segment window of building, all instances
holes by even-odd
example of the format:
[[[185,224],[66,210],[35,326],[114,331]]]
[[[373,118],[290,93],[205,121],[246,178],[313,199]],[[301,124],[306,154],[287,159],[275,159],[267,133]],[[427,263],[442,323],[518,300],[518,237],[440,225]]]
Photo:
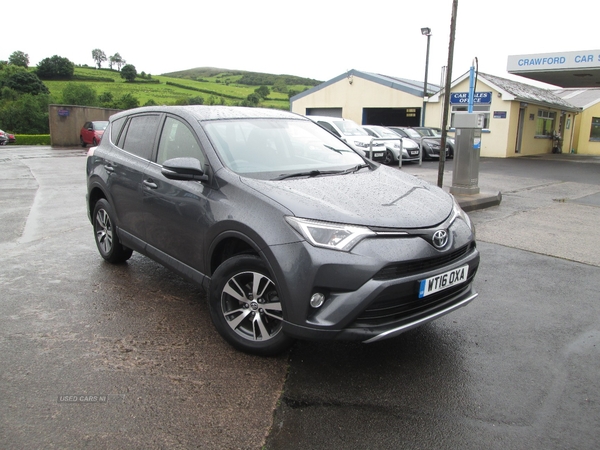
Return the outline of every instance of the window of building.
[[[554,129],[554,122],[556,117],[556,113],[545,110],[538,110],[536,129],[536,136],[550,137],[553,133]]]
[[[600,141],[600,117],[593,117],[592,120],[591,124],[590,141]]]
[[[473,105],[473,113],[476,113],[478,117],[478,126],[484,129],[489,129],[490,111],[492,105]],[[468,112],[468,106],[462,105],[452,105],[452,112],[450,120],[450,127],[454,129],[454,118],[456,113],[463,113]]]

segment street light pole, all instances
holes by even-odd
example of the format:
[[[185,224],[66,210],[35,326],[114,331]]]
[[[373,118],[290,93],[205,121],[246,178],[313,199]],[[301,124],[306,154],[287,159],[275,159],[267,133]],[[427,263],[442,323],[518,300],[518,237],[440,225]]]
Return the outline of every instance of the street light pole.
[[[428,74],[429,56],[430,46],[431,28],[425,27],[421,29],[421,34],[427,36],[427,48],[426,53],[425,74],[424,80],[423,99],[423,105],[421,115],[421,126],[425,126],[426,99],[428,96]]]

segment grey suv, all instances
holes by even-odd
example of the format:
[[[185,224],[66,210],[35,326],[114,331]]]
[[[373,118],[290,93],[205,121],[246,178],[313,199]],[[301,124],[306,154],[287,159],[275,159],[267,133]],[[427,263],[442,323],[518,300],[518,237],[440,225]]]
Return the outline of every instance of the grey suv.
[[[104,259],[115,264],[126,261],[136,250],[206,288],[211,318],[222,337],[239,350],[265,355],[280,353],[295,339],[353,339],[371,342],[388,338],[459,308],[476,297],[472,284],[480,261],[472,223],[449,193],[397,170],[369,161],[339,139],[305,117],[283,111],[248,108],[193,106],[185,107],[144,107],[112,115],[100,145],[89,150],[87,161],[87,204],[98,250]]]

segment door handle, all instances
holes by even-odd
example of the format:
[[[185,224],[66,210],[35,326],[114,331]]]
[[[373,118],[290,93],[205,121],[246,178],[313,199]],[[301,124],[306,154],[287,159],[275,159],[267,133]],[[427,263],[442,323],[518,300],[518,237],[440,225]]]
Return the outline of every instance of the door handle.
[[[104,167],[107,172],[111,172],[111,173],[115,171],[114,167],[112,165],[106,164],[105,163]]]
[[[147,179],[143,181],[143,184],[148,187],[152,189],[157,189],[158,187],[158,185],[151,180],[153,179]]]

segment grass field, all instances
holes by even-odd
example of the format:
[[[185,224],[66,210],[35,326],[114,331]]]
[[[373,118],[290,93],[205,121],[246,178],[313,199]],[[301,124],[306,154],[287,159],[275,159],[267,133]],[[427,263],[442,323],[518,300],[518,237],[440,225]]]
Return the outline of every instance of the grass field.
[[[97,69],[89,67],[75,67],[75,79],[71,81],[44,81],[55,101],[59,101],[62,97],[62,92],[67,83],[84,83],[91,87],[100,95],[109,91],[116,99],[128,93],[137,98],[141,106],[152,100],[160,105],[180,104],[190,97],[202,97],[205,104],[222,104],[233,105],[238,104],[252,94],[258,86],[250,86],[237,83],[243,74],[232,74],[230,70],[215,74],[211,72],[206,74],[211,76],[198,75],[191,79],[189,74],[183,75],[189,78],[155,75],[150,76],[153,82],[139,78],[133,83],[127,82],[120,76],[120,72],[104,69]],[[271,86],[267,86],[271,91],[267,98],[261,101],[258,106],[271,107],[280,109],[289,110],[289,101],[287,93],[274,92]],[[285,86],[290,90],[301,92],[315,84]],[[109,79],[114,81],[98,80],[100,78]]]

